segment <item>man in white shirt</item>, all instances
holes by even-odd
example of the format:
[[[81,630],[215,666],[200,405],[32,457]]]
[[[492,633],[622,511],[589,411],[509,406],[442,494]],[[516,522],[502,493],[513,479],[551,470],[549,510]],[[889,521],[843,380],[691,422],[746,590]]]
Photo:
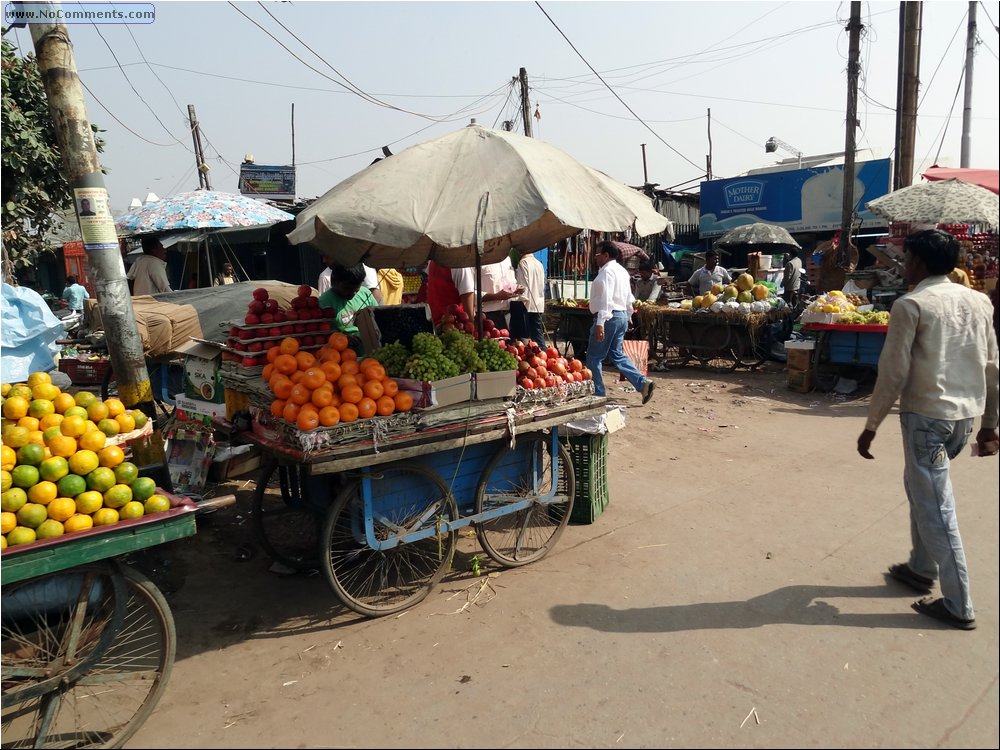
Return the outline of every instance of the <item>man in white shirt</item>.
[[[166,250],[158,238],[151,236],[144,236],[141,241],[143,254],[137,258],[128,273],[127,278],[132,280],[132,292],[133,296],[151,295],[171,291],[166,270]]]
[[[332,268],[333,260],[330,256],[322,255],[321,259],[325,267],[318,277],[317,286],[318,294],[321,295],[331,288]]]
[[[646,404],[651,398],[655,385],[654,381],[642,375],[623,350],[624,337],[633,311],[633,300],[630,274],[617,262],[621,252],[611,241],[604,241],[597,247],[596,262],[600,269],[591,287],[590,310],[595,316],[586,354],[587,366],[592,372],[596,396],[606,396],[602,370],[603,360],[608,359],[642,396],[642,403]]]
[[[482,312],[499,328],[508,328],[507,315],[510,299],[517,296],[523,290],[518,287],[512,264],[509,257],[497,263],[482,265],[481,271]],[[471,320],[476,321],[475,277],[475,267],[451,269],[451,275],[459,294],[460,301]]]
[[[519,297],[510,301],[510,332],[513,339],[529,338],[543,348],[546,346],[544,326],[545,284],[545,270],[541,263],[533,253],[527,253],[520,257],[515,273],[516,284],[524,290]]]
[[[898,397],[904,454],[904,488],[909,501],[912,550],[908,562],[892,565],[887,574],[921,593],[929,593],[935,578],[939,579],[942,598],[923,597],[911,606],[917,611],[963,630],[975,629],[975,616],[969,588],[968,568],[958,526],[950,475],[950,461],[961,453],[973,431],[975,417],[981,416],[981,428],[976,435],[976,448],[981,456],[998,454],[998,407],[1000,403],[997,338],[993,326],[993,308],[987,296],[950,281],[947,275],[954,267],[960,247],[955,237],[938,230],[926,230],[909,236],[904,243],[906,280],[914,290],[894,302],[878,369],[878,377],[871,398],[866,426],[858,439],[857,452],[866,459],[873,459],[870,449],[877,430]]]
[[[732,279],[727,269],[719,265],[719,253],[715,250],[707,250],[705,257],[705,266],[695,271],[687,282],[693,295],[703,295],[710,291],[714,284],[725,285],[731,283]]]
[[[364,265],[365,275],[363,286],[369,289],[379,305],[384,304],[384,298],[379,283],[378,272],[374,268]]]

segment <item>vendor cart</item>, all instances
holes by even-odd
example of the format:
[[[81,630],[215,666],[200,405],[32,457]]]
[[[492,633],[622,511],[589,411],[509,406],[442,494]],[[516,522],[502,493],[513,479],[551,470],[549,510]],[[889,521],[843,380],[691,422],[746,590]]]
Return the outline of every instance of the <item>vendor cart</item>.
[[[875,374],[888,329],[888,325],[824,323],[808,323],[803,326],[803,331],[816,335],[816,343],[813,353],[813,377],[816,389],[822,391],[830,391],[835,387],[839,378],[846,375],[858,380]]]
[[[176,653],[176,633],[169,606],[156,585],[117,556],[196,534],[195,515],[199,508],[188,499],[161,492],[171,500],[171,510],[4,550],[2,557],[2,747],[121,747],[139,728],[154,709],[165,688]],[[234,501],[231,495],[212,503],[214,508]]]
[[[320,567],[338,598],[353,611],[372,617],[396,613],[423,600],[448,569],[455,550],[458,530],[474,525],[482,549],[501,566],[515,567],[539,560],[552,549],[570,519],[576,483],[571,456],[560,439],[559,426],[570,421],[605,414],[605,398],[588,395],[558,404],[523,404],[501,407],[466,404],[425,415],[437,424],[376,440],[357,440],[311,455],[254,433],[244,435],[269,456],[253,499],[253,522],[262,545],[277,560],[299,568]]]

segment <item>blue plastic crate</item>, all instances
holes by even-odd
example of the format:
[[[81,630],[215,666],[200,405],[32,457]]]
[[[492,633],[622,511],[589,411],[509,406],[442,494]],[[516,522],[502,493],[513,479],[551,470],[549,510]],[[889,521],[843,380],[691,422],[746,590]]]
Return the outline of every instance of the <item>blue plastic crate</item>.
[[[829,337],[829,361],[834,364],[856,364],[877,366],[885,338],[885,333],[863,332],[831,331]]]

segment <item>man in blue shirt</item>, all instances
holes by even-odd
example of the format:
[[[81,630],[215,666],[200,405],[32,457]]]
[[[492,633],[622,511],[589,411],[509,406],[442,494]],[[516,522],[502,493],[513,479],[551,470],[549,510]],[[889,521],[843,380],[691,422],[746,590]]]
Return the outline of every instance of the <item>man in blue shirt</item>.
[[[84,306],[84,300],[88,298],[88,293],[85,287],[77,283],[76,277],[71,275],[66,278],[66,285],[62,294],[62,299],[67,303],[67,307],[72,311],[83,312]]]

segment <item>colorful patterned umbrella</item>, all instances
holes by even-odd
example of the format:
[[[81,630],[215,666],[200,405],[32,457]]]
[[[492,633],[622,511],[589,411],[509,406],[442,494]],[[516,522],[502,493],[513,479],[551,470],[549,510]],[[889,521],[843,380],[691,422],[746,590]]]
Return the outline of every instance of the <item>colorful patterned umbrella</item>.
[[[184,229],[217,228],[264,225],[294,219],[293,215],[255,199],[236,194],[214,191],[198,190],[153,202],[134,212],[116,219],[116,229],[125,234],[144,234]]]
[[[715,243],[717,247],[755,246],[760,245],[801,247],[784,227],[758,222],[737,227],[727,232]]]
[[[998,226],[998,195],[985,188],[957,179],[948,179],[943,181],[921,183],[900,189],[867,203],[866,207],[874,213],[891,221],[921,224],[942,224],[965,223]]]

